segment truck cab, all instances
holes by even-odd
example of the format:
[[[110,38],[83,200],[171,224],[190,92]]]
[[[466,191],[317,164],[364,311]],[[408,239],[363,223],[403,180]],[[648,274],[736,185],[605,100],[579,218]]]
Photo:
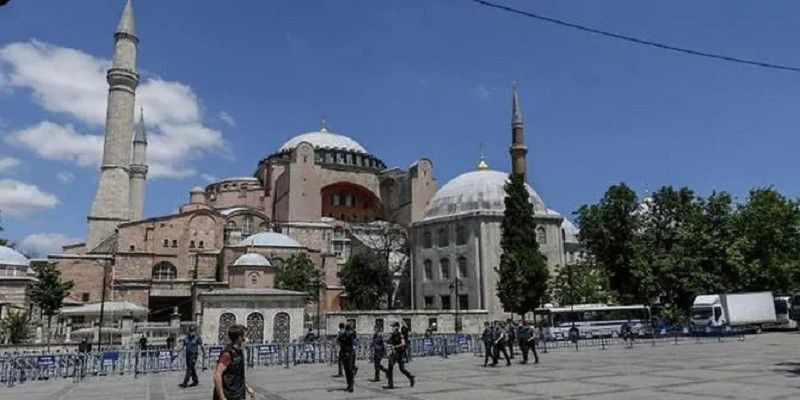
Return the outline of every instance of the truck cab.
[[[698,326],[712,326],[714,327],[726,325],[727,321],[727,317],[725,314],[719,295],[700,295],[695,298],[691,311],[691,322]]]

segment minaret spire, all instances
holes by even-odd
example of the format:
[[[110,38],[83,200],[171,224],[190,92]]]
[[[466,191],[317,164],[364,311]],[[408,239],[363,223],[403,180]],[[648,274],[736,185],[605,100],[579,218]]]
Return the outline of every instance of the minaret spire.
[[[512,88],[512,112],[511,119],[512,141],[509,151],[511,156],[512,166],[512,174],[517,175],[521,175],[527,183],[526,159],[527,149],[524,143],[524,135],[522,114],[520,110],[520,104],[516,81],[515,81]]]
[[[143,114],[143,109],[140,109],[140,118],[139,122],[134,128],[132,161],[129,169],[130,191],[129,208],[130,206],[130,221],[138,221],[143,219],[143,213],[146,177],[148,172],[147,157],[146,158],[147,144],[146,129]]]
[[[127,0],[114,35],[114,54],[111,68],[107,71],[107,81],[109,86],[103,154],[98,186],[88,218],[88,229],[85,249],[90,252],[102,242],[114,234],[118,225],[130,220],[130,169],[132,153],[132,143],[135,102],[135,94],[139,79],[136,69],[137,48],[139,40],[136,32],[131,1]]]

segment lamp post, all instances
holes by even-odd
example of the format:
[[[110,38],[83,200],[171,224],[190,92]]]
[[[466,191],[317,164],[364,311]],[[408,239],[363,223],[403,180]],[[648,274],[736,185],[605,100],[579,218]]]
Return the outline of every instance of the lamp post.
[[[459,291],[459,287],[463,284],[457,277],[454,279],[454,283],[449,284],[449,288],[451,292],[455,292],[455,329],[456,333],[461,332],[461,326],[459,318],[459,310],[460,302]]]

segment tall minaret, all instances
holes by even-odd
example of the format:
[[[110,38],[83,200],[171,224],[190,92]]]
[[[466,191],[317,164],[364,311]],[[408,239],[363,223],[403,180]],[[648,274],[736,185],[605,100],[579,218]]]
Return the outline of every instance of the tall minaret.
[[[524,143],[523,120],[519,105],[519,101],[516,83],[515,81],[512,91],[512,115],[511,119],[512,137],[512,143],[510,147],[510,152],[512,163],[512,173],[522,175],[523,179],[527,182],[526,161],[527,148]]]
[[[146,152],[147,148],[147,139],[143,114],[143,110],[140,110],[140,122],[134,129],[132,161],[129,174],[130,178],[130,221],[140,221],[143,216],[143,212],[146,176],[148,171]]]
[[[115,233],[116,226],[130,220],[129,198],[130,194],[129,169],[131,158],[135,95],[139,79],[136,69],[137,48],[139,40],[136,32],[131,1],[127,1],[114,35],[115,47],[112,66],[107,73],[109,88],[107,103],[106,130],[105,135],[102,162],[98,187],[88,218],[88,230],[86,240],[86,250],[90,251],[103,241]]]

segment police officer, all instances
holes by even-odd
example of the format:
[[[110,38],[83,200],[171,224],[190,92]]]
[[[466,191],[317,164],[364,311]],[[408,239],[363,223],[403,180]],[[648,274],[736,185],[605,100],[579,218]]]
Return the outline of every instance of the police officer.
[[[407,349],[407,343],[400,331],[399,323],[395,322],[392,325],[392,333],[390,336],[388,343],[390,347],[388,370],[387,374],[388,386],[383,387],[386,389],[394,389],[393,380],[393,375],[394,365],[398,364],[399,369],[408,379],[412,388],[415,383],[415,376],[405,369],[405,361],[404,356]]]
[[[529,349],[533,351],[535,365],[539,363],[539,358],[536,349],[536,345],[535,332],[531,323],[526,321],[521,325],[518,336],[520,348],[523,359],[522,364],[527,364],[528,360],[528,355]]]
[[[510,360],[508,353],[506,349],[506,344],[507,336],[505,330],[502,325],[499,321],[495,321],[493,332],[493,341],[494,353],[493,362],[492,366],[496,366],[498,362],[500,353],[501,351],[506,361],[506,365],[509,366],[511,365]]]
[[[339,348],[339,358],[341,365],[343,368],[347,383],[346,391],[353,392],[353,387],[355,363],[355,356],[354,345],[356,338],[355,332],[349,324],[344,327],[344,331],[338,334],[337,341]]]
[[[509,319],[506,324],[506,333],[508,350],[510,355],[510,359],[514,359],[515,354],[514,353],[514,345],[517,340],[517,328],[516,324],[513,320]]]
[[[374,373],[374,379],[370,380],[373,382],[380,382],[380,372],[382,371],[386,374],[388,374],[388,369],[381,364],[383,358],[386,354],[386,350],[384,342],[383,333],[381,327],[375,324],[374,332],[371,345],[373,353]]]
[[[342,377],[343,375],[343,369],[342,362],[341,358],[338,358],[337,362],[338,372],[335,376],[334,374],[333,377]],[[338,327],[337,336],[337,347],[339,347],[339,343],[338,338],[342,335],[344,331],[345,325],[344,323],[339,323]],[[340,352],[340,350],[336,353]]]
[[[481,337],[485,349],[485,353],[484,362],[483,366],[486,367],[490,358],[494,361],[493,350],[493,330],[491,326],[487,320],[484,324],[484,330]]]

